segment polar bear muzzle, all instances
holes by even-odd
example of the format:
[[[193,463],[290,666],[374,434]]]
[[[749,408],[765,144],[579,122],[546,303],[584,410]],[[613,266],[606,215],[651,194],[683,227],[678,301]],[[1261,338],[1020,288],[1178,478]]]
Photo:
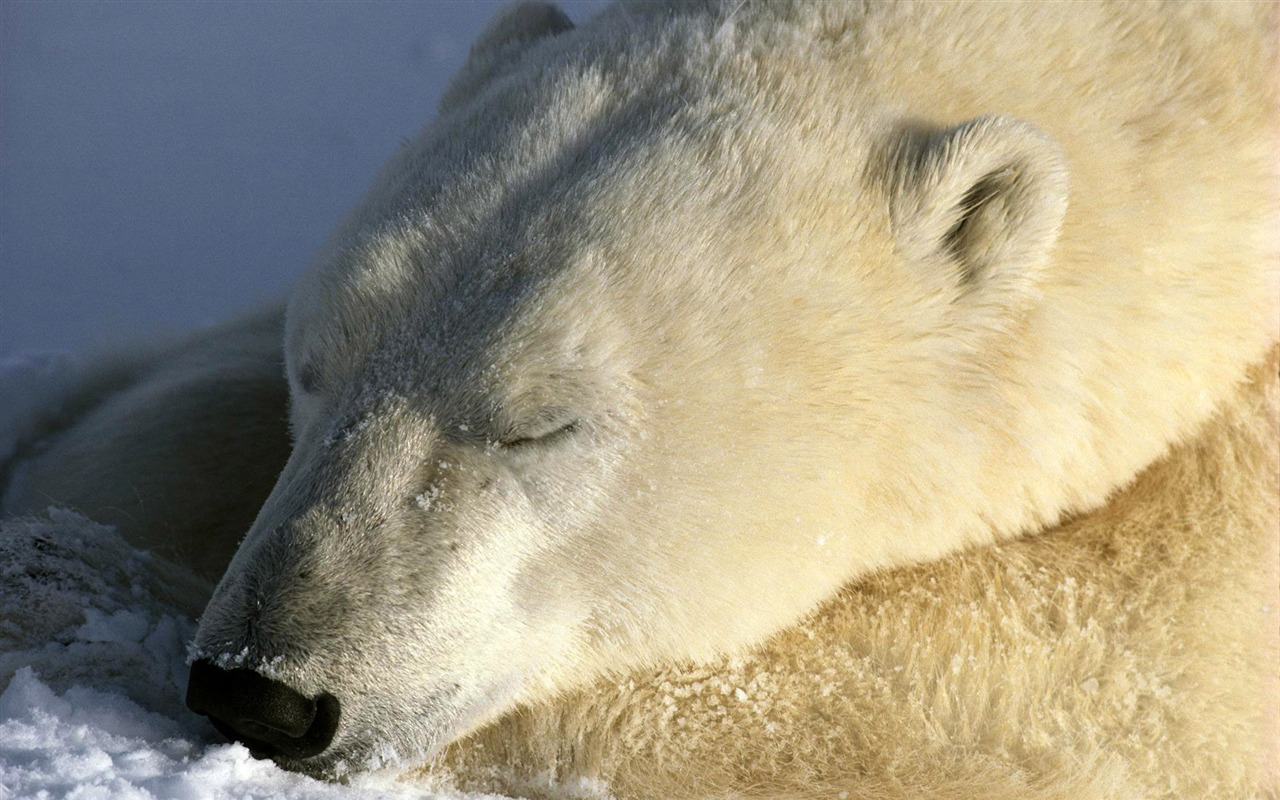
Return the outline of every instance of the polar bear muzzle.
[[[216,729],[226,737],[244,744],[256,757],[302,759],[321,754],[333,740],[340,716],[340,705],[336,697],[325,691],[311,699],[281,682],[246,668],[224,669],[207,660],[197,660],[192,664],[186,702],[190,709],[209,718]]]

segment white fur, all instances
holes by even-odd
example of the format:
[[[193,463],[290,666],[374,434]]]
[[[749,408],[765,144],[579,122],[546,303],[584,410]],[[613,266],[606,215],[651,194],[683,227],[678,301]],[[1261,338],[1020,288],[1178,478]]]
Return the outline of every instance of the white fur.
[[[1270,9],[1126,5],[713,2],[619,7],[572,32],[550,11],[515,10],[483,37],[439,119],[394,159],[291,297],[284,338],[295,450],[206,611],[196,641],[200,655],[256,666],[302,691],[338,695],[343,716],[333,748],[294,767],[323,774],[358,766],[387,748],[416,759],[502,712],[612,671],[737,653],[800,618],[856,576],[1014,537],[1093,507],[1207,418],[1278,334],[1274,49],[1259,21]]]

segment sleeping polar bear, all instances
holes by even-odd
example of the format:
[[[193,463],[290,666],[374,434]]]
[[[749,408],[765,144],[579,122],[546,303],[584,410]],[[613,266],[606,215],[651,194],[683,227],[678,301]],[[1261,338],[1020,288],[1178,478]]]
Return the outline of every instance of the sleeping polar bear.
[[[188,702],[226,734],[291,768],[329,777],[382,764],[454,759],[465,782],[492,766],[556,768],[615,741],[635,743],[626,769],[587,755],[563,777],[615,776],[626,795],[714,792],[834,795],[930,784],[911,770],[930,769],[942,794],[998,792],[981,777],[1022,752],[980,728],[978,717],[1003,701],[1032,715],[1025,678],[992,681],[999,652],[976,624],[945,665],[956,678],[917,719],[973,733],[918,760],[903,740],[879,783],[858,784],[870,764],[806,759],[893,745],[798,693],[813,713],[781,731],[775,771],[756,771],[744,759],[704,770],[654,743],[710,718],[685,714],[658,726],[629,688],[542,726],[536,711],[633,670],[722,663],[730,676],[754,648],[799,623],[860,577],[1032,533],[1092,508],[1212,417],[1278,337],[1276,6],[730,2],[620,5],[579,29],[551,6],[518,5],[491,25],[445,98],[437,121],[396,156],[290,297],[280,352],[274,311],[200,338],[168,354],[113,368],[41,454],[29,451],[5,500],[12,510],[58,501],[94,513],[149,489],[166,501],[165,518],[131,513],[125,531],[219,573],[237,516],[258,512],[203,615],[195,642]],[[719,696],[742,703],[766,690],[762,675],[825,675],[823,687],[847,697],[888,691],[844,657],[820,664],[774,644],[769,668]],[[941,613],[903,629],[920,648],[892,650],[904,669],[965,618]],[[974,592],[970,576],[937,590],[946,603],[990,613],[1003,595]],[[474,761],[504,746],[443,748],[499,718],[511,758]],[[1099,754],[1089,792],[1124,796],[1127,766]],[[1066,752],[1088,726],[1065,719],[1038,732]],[[286,412],[293,446],[269,496],[259,474],[277,472]],[[815,623],[837,637],[865,630],[834,611]],[[934,582],[893,613],[929,614]],[[99,473],[119,455],[133,469],[127,483]],[[1072,625],[1068,583],[1048,617]],[[1141,686],[1132,719],[1102,729],[1143,731]],[[844,740],[844,749],[807,748],[795,737]],[[668,706],[706,691],[681,680]],[[554,737],[543,762],[518,755]],[[218,509],[206,525],[180,509]],[[268,374],[282,357],[289,390],[282,383]]]

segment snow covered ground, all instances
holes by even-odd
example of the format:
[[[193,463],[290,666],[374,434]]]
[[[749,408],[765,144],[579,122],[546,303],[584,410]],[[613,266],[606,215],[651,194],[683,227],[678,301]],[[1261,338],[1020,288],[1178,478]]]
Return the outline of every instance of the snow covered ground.
[[[53,511],[43,518],[0,522],[0,686],[6,686],[0,696],[0,798],[191,798],[444,798],[462,795],[396,782],[393,774],[367,776],[347,785],[326,784],[278,769],[270,762],[254,760],[243,746],[225,743],[204,720],[185,710],[186,644],[194,630],[193,614],[209,587],[195,577],[132,548],[113,532],[69,511]]]
[[[57,405],[77,376],[76,358],[101,345],[181,332],[281,296],[341,215],[357,201],[384,158],[428,121],[449,77],[465,56],[468,45],[501,2],[264,3],[236,2],[39,3],[5,0],[0,8],[0,461]],[[0,798],[343,798],[459,796],[373,776],[342,786],[319,783],[252,759],[243,747],[222,743],[209,725],[184,709],[186,645],[207,586],[131,547],[107,528],[66,511],[37,519],[0,521]],[[579,21],[604,3],[561,3]]]

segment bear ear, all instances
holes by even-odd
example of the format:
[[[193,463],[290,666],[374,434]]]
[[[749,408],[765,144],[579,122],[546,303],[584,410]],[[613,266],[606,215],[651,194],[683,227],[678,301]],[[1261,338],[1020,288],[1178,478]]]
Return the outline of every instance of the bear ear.
[[[573,29],[574,25],[565,13],[552,3],[538,2],[519,2],[499,12],[472,46],[467,60],[446,91],[439,105],[440,113],[444,114],[462,105],[494,79],[511,68],[523,52],[538,41]]]
[[[1068,173],[1064,154],[1054,140],[1035,126],[1010,117],[981,117],[939,133],[907,133],[902,136],[890,161],[890,220],[898,249],[908,260],[933,274],[959,302],[976,296],[985,305],[992,303],[1013,311],[1038,295],[1036,289],[1059,233],[1067,207]]]

